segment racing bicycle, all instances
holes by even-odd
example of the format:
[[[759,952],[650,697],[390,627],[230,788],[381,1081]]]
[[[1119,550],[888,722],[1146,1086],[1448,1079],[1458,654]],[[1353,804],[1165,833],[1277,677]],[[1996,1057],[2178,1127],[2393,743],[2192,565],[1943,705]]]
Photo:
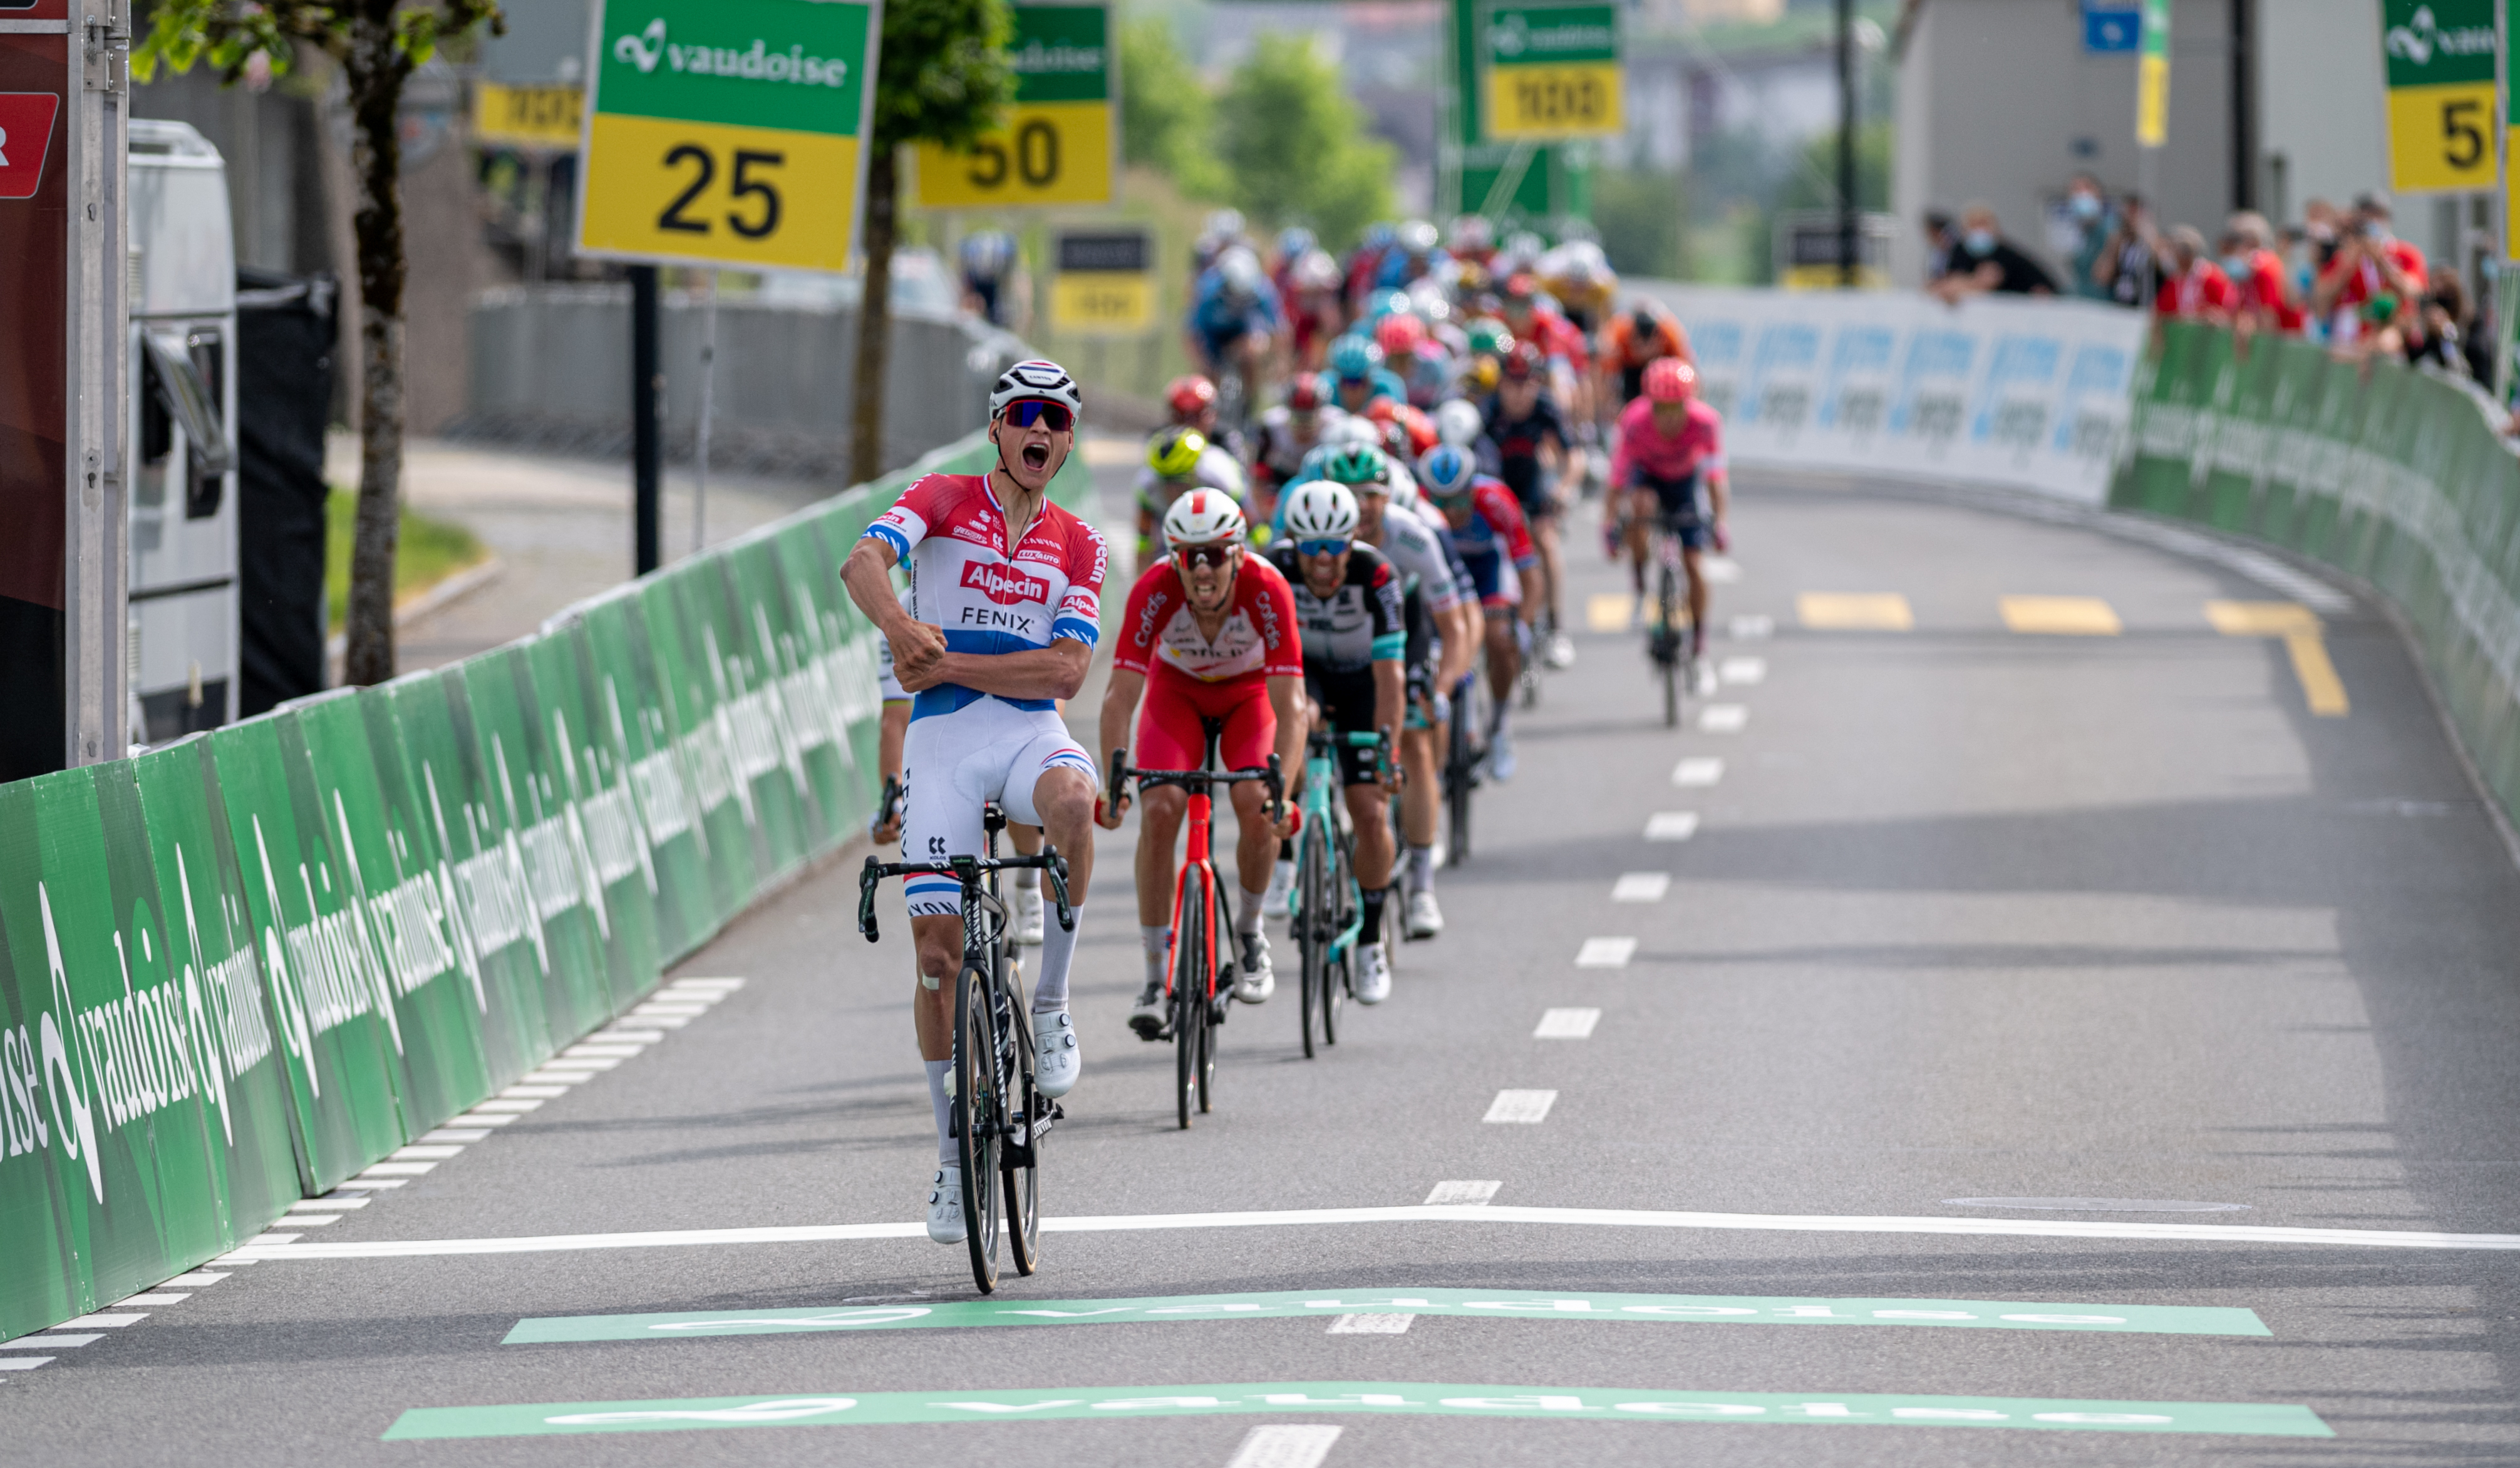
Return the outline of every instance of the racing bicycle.
[[[1167,967],[1169,1033],[1176,1045],[1178,1126],[1189,1130],[1193,1112],[1211,1111],[1217,1028],[1226,1021],[1238,966],[1230,900],[1212,860],[1212,786],[1257,780],[1267,783],[1272,810],[1282,800],[1282,772],[1275,752],[1263,770],[1225,772],[1216,768],[1223,722],[1204,718],[1205,753],[1199,771],[1131,770],[1123,747],[1111,751],[1106,801],[1115,810],[1127,778],[1136,778],[1141,795],[1154,785],[1176,785],[1188,795],[1187,841],[1172,912],[1173,945]]]
[[[1483,667],[1473,667],[1452,690],[1443,784],[1447,828],[1446,865],[1461,866],[1469,859],[1471,840],[1471,806],[1473,792],[1483,783],[1494,706]]]
[[[1353,873],[1354,834],[1344,800],[1344,782],[1334,752],[1338,745],[1374,750],[1377,774],[1388,772],[1392,748],[1387,733],[1338,733],[1317,729],[1308,734],[1296,869],[1288,928],[1298,950],[1304,1052],[1308,1059],[1317,1056],[1316,1032],[1322,1048],[1335,1044],[1339,1009],[1353,989],[1352,958],[1357,946],[1382,936],[1363,934],[1363,893]]]
[[[1651,555],[1656,566],[1655,600],[1647,624],[1647,652],[1661,684],[1666,727],[1676,727],[1680,724],[1683,690],[1694,674],[1694,654],[1691,649],[1691,619],[1688,608],[1686,572],[1682,559],[1682,539],[1679,531],[1687,522],[1667,515],[1657,516],[1650,530]]]
[[[975,1285],[985,1295],[997,1287],[999,1241],[1003,1233],[1018,1275],[1032,1275],[1039,1264],[1038,1162],[1042,1142],[1064,1113],[1037,1090],[1030,1016],[1009,945],[1010,909],[999,894],[999,871],[1033,867],[1048,873],[1060,929],[1072,932],[1076,918],[1067,897],[1067,863],[1048,844],[1038,856],[998,857],[998,838],[1007,822],[1003,810],[993,802],[984,811],[985,856],[958,856],[935,862],[882,863],[870,855],[861,872],[858,927],[871,944],[879,938],[874,897],[885,877],[933,873],[951,876],[960,884],[965,942],[955,991],[953,1051],[948,1078],[968,1252]]]

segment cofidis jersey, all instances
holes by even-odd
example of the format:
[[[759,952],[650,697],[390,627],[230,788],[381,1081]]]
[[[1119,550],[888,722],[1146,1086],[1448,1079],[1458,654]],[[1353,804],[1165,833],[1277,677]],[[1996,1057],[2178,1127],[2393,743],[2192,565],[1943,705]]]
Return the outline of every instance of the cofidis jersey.
[[[1099,601],[1107,559],[1105,542],[1096,530],[1057,504],[1046,504],[1010,554],[1007,517],[986,476],[931,474],[917,481],[864,533],[887,543],[910,570],[913,616],[942,629],[949,651],[997,655],[1046,647],[1058,638],[1072,639],[1092,647],[1099,636]],[[914,695],[913,719],[948,713],[990,695],[959,685],[940,685]],[[1055,708],[1053,699],[1003,698],[1004,702],[1028,710]]]

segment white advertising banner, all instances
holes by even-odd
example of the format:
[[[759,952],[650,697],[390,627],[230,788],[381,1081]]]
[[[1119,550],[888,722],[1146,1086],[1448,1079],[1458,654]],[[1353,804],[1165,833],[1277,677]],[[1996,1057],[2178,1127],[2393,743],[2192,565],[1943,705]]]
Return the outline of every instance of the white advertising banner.
[[[1637,281],[1630,288],[1668,302],[1688,328],[1705,398],[1725,415],[1727,455],[1739,467],[1822,469],[2004,486],[2090,504],[2101,503],[2128,428],[2133,372],[2144,340],[2147,321],[2138,312],[2078,300],[1978,297],[1953,308],[1924,295],[1881,292],[1799,292]]]

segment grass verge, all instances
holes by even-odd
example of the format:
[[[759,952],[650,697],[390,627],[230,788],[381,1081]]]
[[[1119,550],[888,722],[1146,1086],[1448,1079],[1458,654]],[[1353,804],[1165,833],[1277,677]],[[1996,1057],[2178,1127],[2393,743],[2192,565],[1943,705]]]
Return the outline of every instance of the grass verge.
[[[488,557],[488,548],[463,526],[416,513],[407,508],[402,512],[396,559],[394,596],[397,604]],[[336,488],[327,501],[326,587],[330,631],[338,632],[344,624],[356,504],[356,492]]]

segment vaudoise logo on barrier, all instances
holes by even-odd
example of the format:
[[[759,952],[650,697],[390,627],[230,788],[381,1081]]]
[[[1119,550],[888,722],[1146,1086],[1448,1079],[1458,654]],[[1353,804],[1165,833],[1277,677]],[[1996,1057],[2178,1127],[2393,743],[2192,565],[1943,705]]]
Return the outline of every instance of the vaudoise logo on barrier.
[[[82,1010],[76,1007],[48,883],[38,880],[36,894],[45,947],[50,1005],[33,1021],[0,1033],[0,1128],[10,1159],[52,1147],[83,1167],[94,1202],[105,1202],[105,1175],[98,1147],[99,1117],[111,1132],[200,1096],[218,1112],[227,1143],[235,1142],[227,1087],[271,1052],[272,1041],[255,993],[250,953],[243,948],[214,962],[206,957],[193,913],[190,871],[179,848],[176,870],[185,908],[186,953],[159,955],[152,916],[143,906],[113,938],[121,996]],[[164,959],[178,957],[181,967],[161,977]]]

